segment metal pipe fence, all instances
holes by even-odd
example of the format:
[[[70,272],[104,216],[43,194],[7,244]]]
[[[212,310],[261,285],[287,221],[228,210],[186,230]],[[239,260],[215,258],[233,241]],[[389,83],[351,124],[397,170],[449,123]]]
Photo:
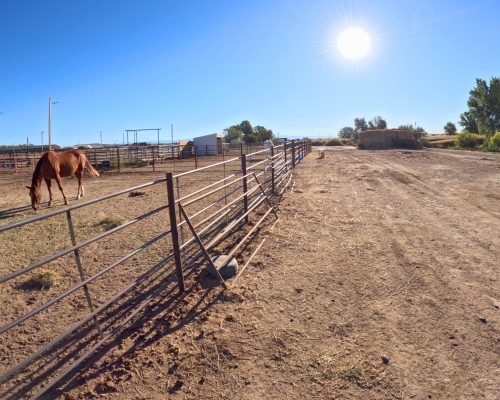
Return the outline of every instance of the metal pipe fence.
[[[132,309],[121,321],[107,326],[105,311],[155,273],[164,272],[168,277],[147,300],[148,305],[168,282],[177,282],[177,289],[182,293],[186,291],[185,279],[187,271],[201,257],[205,257],[208,265],[213,266],[209,253],[244,224],[255,222],[248,232],[228,250],[228,255],[236,256],[244,243],[261,229],[266,219],[273,213],[278,218],[269,196],[276,196],[283,192],[290,182],[292,169],[312,150],[309,141],[293,141],[267,149],[262,149],[191,170],[177,173],[167,172],[165,178],[151,181],[80,203],[6,225],[0,227],[0,235],[31,224],[43,222],[59,215],[65,215],[71,245],[39,260],[0,276],[0,285],[9,284],[11,280],[21,277],[53,261],[72,254],[78,271],[79,282],[27,312],[16,317],[0,327],[0,338],[20,325],[28,323],[34,317],[81,290],[89,312],[71,327],[55,338],[47,338],[48,342],[31,354],[11,366],[7,366],[0,374],[0,398],[17,398],[19,381],[32,379],[30,366],[44,357],[60,343],[89,323],[99,340],[69,366],[63,365],[64,369],[49,382],[42,382],[25,393],[33,399],[38,398],[55,386],[102,345],[145,307],[144,302]],[[72,211],[93,205],[148,187],[165,189],[165,204],[147,211],[120,225],[80,242],[76,240]],[[92,273],[87,274],[80,257],[81,250],[150,218],[165,210],[169,211],[169,221],[165,221],[164,229],[116,260]],[[169,244],[164,249],[165,256],[159,264],[148,269],[145,273],[100,305],[94,304],[88,288],[104,275],[110,276],[117,267],[164,239],[168,239]],[[182,194],[180,181],[197,176],[204,182],[201,188]],[[222,173],[223,177],[211,183],[205,183],[205,177],[207,173],[216,175]],[[262,241],[246,262],[240,273],[245,269],[261,246]],[[255,218],[251,216],[265,204],[269,206]],[[226,281],[221,280],[222,284],[227,287]],[[192,237],[186,240],[189,233]]]
[[[85,153],[91,164],[99,171],[128,172],[135,171],[150,171],[154,172],[168,164],[173,163],[177,168],[186,170],[197,169],[204,165],[212,164],[214,157],[224,160],[231,157],[238,157],[244,154],[263,152],[267,151],[262,144],[258,143],[233,146],[226,143],[221,146],[217,145],[206,145],[200,155],[197,149],[192,143],[178,144],[140,144],[117,146],[106,146],[90,148],[84,147],[77,148]],[[43,153],[40,149],[25,150],[20,149],[0,152],[0,177],[14,175],[24,175],[32,173],[36,164]],[[61,148],[52,150],[58,152],[70,150],[75,148]]]

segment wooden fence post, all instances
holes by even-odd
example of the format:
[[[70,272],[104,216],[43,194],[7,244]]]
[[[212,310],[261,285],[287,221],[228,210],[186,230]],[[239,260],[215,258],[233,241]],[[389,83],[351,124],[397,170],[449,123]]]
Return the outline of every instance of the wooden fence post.
[[[243,199],[244,203],[244,212],[246,213],[248,210],[248,198],[246,194],[248,190],[248,184],[246,174],[247,176],[247,165],[246,154],[242,154],[241,157],[241,162],[242,176],[244,177],[242,181],[243,187],[243,191],[245,195]],[[249,222],[248,215],[245,218],[245,222],[247,223]]]
[[[295,141],[296,140],[292,139],[291,149],[292,163],[292,168],[295,168]]]
[[[197,152],[197,148],[198,147],[194,146],[195,163],[195,169],[198,169],[198,163]]]
[[[167,193],[170,223],[171,229],[172,244],[173,246],[174,258],[180,293],[185,293],[185,286],[182,265],[181,257],[181,253],[179,243],[178,228],[176,218],[176,205],[174,192],[173,177],[173,173],[167,171],[166,175],[166,179]]]

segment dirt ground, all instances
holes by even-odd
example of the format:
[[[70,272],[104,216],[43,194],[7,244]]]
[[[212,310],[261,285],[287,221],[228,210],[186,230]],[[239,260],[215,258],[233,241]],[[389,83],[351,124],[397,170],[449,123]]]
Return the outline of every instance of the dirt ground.
[[[229,292],[203,283],[202,274],[191,277],[187,295],[169,304],[163,299],[89,363],[61,387],[61,399],[107,398],[112,399],[196,399],[297,399],[301,398],[336,399],[368,398],[373,399],[500,399],[499,326],[500,290],[498,264],[500,253],[500,158],[498,154],[432,150],[410,151],[359,151],[352,149],[326,150],[326,159],[318,159],[314,150],[295,171],[294,183],[279,205],[280,219],[252,264]],[[112,188],[120,182],[109,180]]]

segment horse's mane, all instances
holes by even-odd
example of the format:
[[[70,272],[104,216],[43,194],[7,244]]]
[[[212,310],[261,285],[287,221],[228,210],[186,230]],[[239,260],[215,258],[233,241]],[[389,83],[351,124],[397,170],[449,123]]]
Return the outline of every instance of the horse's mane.
[[[45,161],[47,157],[47,153],[46,153],[41,156],[41,157],[37,163],[32,177],[32,186],[36,187],[40,185],[42,178],[41,170],[44,162]]]

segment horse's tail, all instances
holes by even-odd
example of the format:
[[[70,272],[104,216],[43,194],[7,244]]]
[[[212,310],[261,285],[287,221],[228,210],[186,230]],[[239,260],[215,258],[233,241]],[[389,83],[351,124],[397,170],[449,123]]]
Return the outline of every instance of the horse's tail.
[[[89,160],[85,157],[85,167],[90,175],[93,176],[99,176],[99,174],[97,170],[90,164]]]

